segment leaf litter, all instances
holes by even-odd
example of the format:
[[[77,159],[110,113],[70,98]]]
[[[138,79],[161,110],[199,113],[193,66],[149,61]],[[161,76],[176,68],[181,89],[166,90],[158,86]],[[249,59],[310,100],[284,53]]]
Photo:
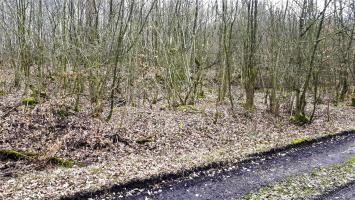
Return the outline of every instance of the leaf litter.
[[[245,158],[251,154],[290,144],[296,139],[304,138],[311,139],[355,128],[355,110],[347,106],[330,106],[331,119],[328,123],[327,105],[320,105],[316,113],[316,119],[312,124],[298,126],[290,122],[289,117],[285,110],[278,118],[268,112],[262,101],[261,93],[257,95],[256,111],[252,112],[246,111],[241,105],[237,105],[232,111],[228,105],[220,105],[217,109],[213,101],[205,100],[197,104],[193,109],[189,107],[175,110],[166,109],[164,105],[133,107],[127,106],[116,108],[111,122],[92,117],[89,108],[83,107],[80,112],[74,112],[70,108],[74,100],[69,98],[47,101],[31,106],[23,106],[18,104],[21,100],[19,96],[14,94],[0,98],[0,132],[0,149],[10,149],[19,151],[41,153],[47,156],[53,156],[78,161],[86,165],[70,168],[54,167],[38,168],[37,164],[24,161],[0,161],[0,199],[55,199],[82,191],[92,191],[112,186],[116,184],[123,184],[131,180],[143,179],[165,173],[172,173],[206,165],[213,162],[235,162]],[[216,111],[219,117],[216,121]]]

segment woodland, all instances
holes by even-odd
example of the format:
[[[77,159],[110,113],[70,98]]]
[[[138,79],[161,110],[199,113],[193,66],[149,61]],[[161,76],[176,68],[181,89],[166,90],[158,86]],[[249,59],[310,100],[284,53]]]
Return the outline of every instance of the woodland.
[[[11,72],[11,80],[2,80],[1,84],[4,95],[13,89],[24,89],[24,95],[31,96],[35,99],[48,95],[75,97],[75,110],[79,110],[81,98],[89,98],[93,115],[100,116],[107,106],[110,112],[103,118],[110,119],[118,98],[130,105],[151,104],[164,100],[171,108],[183,105],[192,105],[206,94],[208,89],[213,90],[217,104],[228,99],[232,109],[237,96],[245,96],[245,108],[253,109],[255,92],[258,88],[265,92],[270,111],[277,114],[284,94],[293,93],[292,105],[293,115],[305,115],[306,98],[308,94],[314,95],[313,101],[317,103],[317,98],[327,92],[331,93],[334,101],[344,101],[353,91],[354,79],[354,2],[350,0],[302,1],[292,0],[276,3],[265,1],[177,1],[94,1],[65,1],[45,0],[31,1],[1,1],[1,47],[0,51],[2,69]],[[234,85],[243,89],[242,94],[236,94],[231,90]]]
[[[84,190],[95,190],[112,185],[165,173],[180,171],[215,162],[233,162],[250,154],[324,135],[355,128],[355,0],[131,0],[0,0],[0,178],[4,180],[0,184],[0,198],[56,198]],[[92,180],[92,184],[88,187],[87,180]]]

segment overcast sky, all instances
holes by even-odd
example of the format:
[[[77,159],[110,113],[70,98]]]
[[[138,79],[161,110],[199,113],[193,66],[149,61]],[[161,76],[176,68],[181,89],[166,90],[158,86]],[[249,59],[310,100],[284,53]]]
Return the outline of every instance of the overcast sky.
[[[284,6],[286,4],[287,0],[259,0],[259,2],[272,2],[274,6]],[[320,11],[321,10],[322,10],[324,6],[324,1],[326,0],[315,0],[316,3],[317,1],[317,5]],[[289,6],[294,5],[296,5],[295,1],[296,2],[300,2],[303,0],[288,0],[289,4]],[[214,2],[217,0],[204,0],[210,2]],[[233,2],[238,1],[236,0],[229,0]],[[241,2],[244,0],[239,0],[239,2]],[[345,2],[348,0],[343,1]],[[220,0],[219,0],[217,1],[222,1]]]

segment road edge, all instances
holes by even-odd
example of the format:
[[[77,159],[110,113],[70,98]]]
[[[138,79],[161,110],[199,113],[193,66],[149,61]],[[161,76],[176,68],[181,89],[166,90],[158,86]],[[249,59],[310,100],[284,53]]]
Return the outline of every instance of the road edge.
[[[351,181],[350,181],[346,183],[345,184],[335,188],[333,188],[330,190],[322,194],[317,196],[314,198],[312,199],[317,200],[322,200],[327,198],[333,194],[341,191],[342,190],[355,184],[355,180]]]
[[[123,193],[137,188],[142,189],[150,189],[150,186],[163,182],[170,182],[178,179],[182,179],[190,176],[195,173],[202,173],[206,171],[218,168],[227,168],[231,166],[235,166],[244,165],[255,161],[261,157],[270,156],[274,155],[287,150],[309,146],[316,143],[328,140],[338,137],[345,137],[350,135],[355,134],[355,130],[354,129],[350,130],[344,131],[334,134],[331,134],[303,141],[299,143],[295,144],[290,144],[280,147],[272,148],[266,151],[251,154],[245,159],[240,161],[234,162],[228,162],[224,161],[218,162],[214,162],[204,165],[185,170],[181,170],[174,173],[167,173],[150,177],[145,179],[134,179],[124,184],[117,185],[107,188],[100,189],[95,191],[84,191],[73,194],[75,195],[66,196],[59,198],[62,200],[74,200],[87,199],[94,196],[100,196],[107,193]]]

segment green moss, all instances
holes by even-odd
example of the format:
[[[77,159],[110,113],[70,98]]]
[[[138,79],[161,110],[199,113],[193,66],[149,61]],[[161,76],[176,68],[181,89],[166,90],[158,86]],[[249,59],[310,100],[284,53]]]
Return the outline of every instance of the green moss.
[[[72,168],[75,164],[76,166],[76,162],[72,160],[66,160],[62,158],[57,157],[53,157],[48,159],[48,163],[60,166],[67,168]]]
[[[5,96],[6,95],[5,91],[1,90],[0,91],[0,96]]]
[[[206,98],[205,92],[203,90],[199,92],[197,98],[201,100]]]
[[[22,100],[22,104],[28,106],[34,105],[37,104],[37,100],[33,97],[26,97],[28,98],[23,98]]]
[[[62,119],[67,117],[68,115],[69,117],[68,111],[64,110],[60,110],[56,113],[58,114],[61,119],[62,117]]]
[[[28,152],[20,152],[12,150],[0,150],[0,160],[30,160],[37,156],[37,154]]]
[[[308,140],[304,138],[297,138],[295,139],[294,139],[290,142],[295,145],[295,144],[299,144],[304,142]]]
[[[28,152],[21,152],[13,150],[0,150],[0,160],[11,160],[15,161],[19,160],[38,161],[39,156],[40,154]],[[66,160],[62,158],[56,157],[52,157],[48,159],[47,159],[49,164],[57,165],[60,166],[64,167],[69,168],[73,167],[74,165],[83,166],[81,163],[71,160]]]
[[[355,164],[355,157],[353,157],[353,158],[347,161],[347,163],[351,165]]]
[[[300,114],[301,115],[296,115],[290,118],[292,119],[289,120],[295,124],[299,125],[303,125],[309,123],[310,121],[310,120],[307,116]]]
[[[70,107],[66,106],[63,106],[63,107],[55,112],[61,119],[63,119],[67,118],[70,114]]]
[[[355,93],[351,95],[353,96],[351,98],[352,104],[351,104],[354,108],[355,106]]]

